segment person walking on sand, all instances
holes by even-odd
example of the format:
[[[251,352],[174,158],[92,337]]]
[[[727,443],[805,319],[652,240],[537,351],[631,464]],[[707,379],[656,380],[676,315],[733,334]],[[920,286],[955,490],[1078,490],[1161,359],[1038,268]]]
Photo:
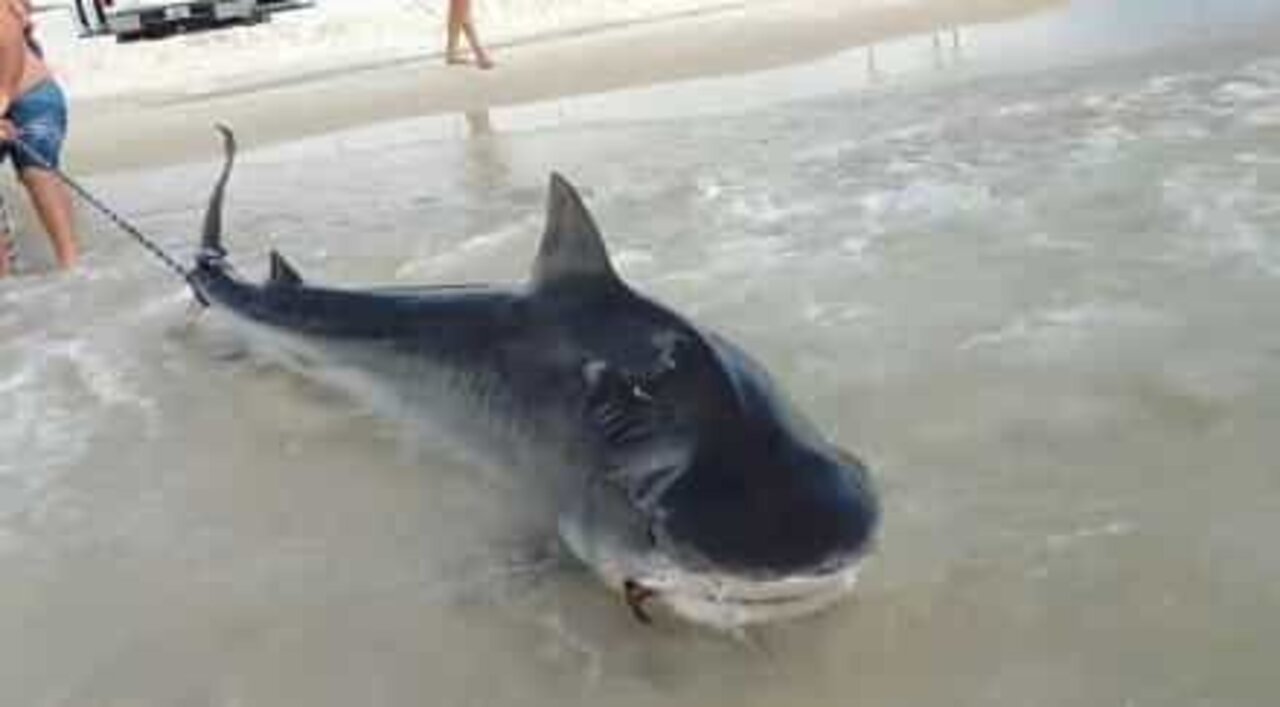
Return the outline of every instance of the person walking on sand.
[[[20,180],[26,188],[38,215],[52,242],[58,265],[63,270],[74,268],[78,259],[78,248],[74,230],[73,211],[70,193],[54,173],[43,166],[14,141],[19,139],[48,166],[57,167],[67,124],[67,109],[65,97],[43,60],[41,48],[32,35],[30,0],[0,0],[0,143],[0,160],[11,156]],[[0,236],[0,275],[8,274],[13,234],[4,231]]]
[[[461,35],[465,35],[474,55],[476,66],[482,69],[491,69],[494,64],[482,46],[477,35],[472,18],[471,0],[449,0],[447,23],[447,45],[445,55],[447,64],[461,64],[466,62],[459,52]]]

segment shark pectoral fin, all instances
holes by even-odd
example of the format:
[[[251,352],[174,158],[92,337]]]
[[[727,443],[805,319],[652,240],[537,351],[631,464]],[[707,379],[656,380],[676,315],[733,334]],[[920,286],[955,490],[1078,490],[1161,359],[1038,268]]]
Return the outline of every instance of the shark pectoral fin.
[[[298,286],[302,284],[303,280],[296,270],[278,251],[272,250],[270,254],[270,271],[268,284],[278,286]]]
[[[553,173],[551,177],[545,230],[533,268],[532,279],[536,286],[543,287],[567,281],[588,282],[601,285],[615,284],[621,282],[611,264],[604,242],[594,221],[574,187],[559,174]]]

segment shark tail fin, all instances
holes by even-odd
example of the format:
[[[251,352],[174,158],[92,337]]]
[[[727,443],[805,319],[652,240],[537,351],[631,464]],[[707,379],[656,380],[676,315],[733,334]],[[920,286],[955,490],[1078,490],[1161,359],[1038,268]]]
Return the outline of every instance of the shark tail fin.
[[[303,284],[303,280],[296,270],[279,252],[272,250],[270,254],[270,271],[268,284],[274,286],[295,287]]]
[[[553,173],[550,180],[546,227],[533,268],[532,278],[536,287],[544,288],[570,282],[575,282],[598,286],[612,286],[621,282],[612,265],[602,237],[592,217],[575,188],[561,174]]]
[[[202,264],[220,261],[227,255],[222,243],[222,214],[226,188],[234,163],[237,145],[233,132],[225,125],[219,123],[216,127],[223,139],[224,155],[223,168],[211,194],[206,211],[197,262]]]

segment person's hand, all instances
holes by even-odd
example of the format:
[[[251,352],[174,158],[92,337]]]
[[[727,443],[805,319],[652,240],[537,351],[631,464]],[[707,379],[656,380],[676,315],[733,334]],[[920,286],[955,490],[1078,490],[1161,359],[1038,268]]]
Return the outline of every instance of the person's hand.
[[[0,141],[7,142],[13,142],[19,135],[19,131],[16,125],[11,120],[0,118]]]

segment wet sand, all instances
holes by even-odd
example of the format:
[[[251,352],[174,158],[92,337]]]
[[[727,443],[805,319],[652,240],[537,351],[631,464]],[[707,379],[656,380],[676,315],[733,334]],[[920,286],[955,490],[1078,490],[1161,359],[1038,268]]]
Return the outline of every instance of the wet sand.
[[[211,147],[210,126],[219,121],[235,125],[248,148],[387,120],[481,109],[693,78],[760,70],[802,62],[862,44],[964,23],[994,21],[1061,4],[1061,0],[975,0],[964,3],[942,0],[878,7],[854,0],[790,3],[754,3],[672,19],[495,45],[498,69],[486,73],[467,67],[445,67],[438,54],[336,71],[272,78],[267,86],[244,82],[197,93],[155,93],[90,99],[74,105],[74,124],[68,147],[68,161],[81,173],[143,168],[209,156]]]

